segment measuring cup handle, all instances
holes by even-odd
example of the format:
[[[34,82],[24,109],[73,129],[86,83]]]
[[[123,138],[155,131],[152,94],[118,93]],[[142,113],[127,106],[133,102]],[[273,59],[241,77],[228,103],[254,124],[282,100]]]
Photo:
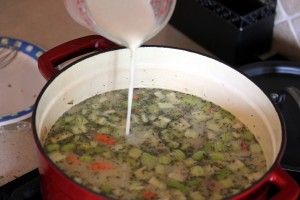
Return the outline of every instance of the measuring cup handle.
[[[39,57],[38,62],[38,66],[40,71],[44,78],[48,80],[59,71],[55,67],[73,58],[95,51],[103,51],[111,49],[118,46],[114,43],[108,40],[101,36],[97,35],[90,35],[70,41],[53,48],[49,50]]]

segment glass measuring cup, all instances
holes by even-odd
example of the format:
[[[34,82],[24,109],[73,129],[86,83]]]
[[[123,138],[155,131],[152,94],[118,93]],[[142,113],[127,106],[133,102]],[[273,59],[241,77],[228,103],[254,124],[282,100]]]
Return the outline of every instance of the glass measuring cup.
[[[136,48],[137,47],[157,34],[168,22],[175,8],[176,0],[65,0],[65,7],[73,19],[81,25],[95,32],[120,45]]]

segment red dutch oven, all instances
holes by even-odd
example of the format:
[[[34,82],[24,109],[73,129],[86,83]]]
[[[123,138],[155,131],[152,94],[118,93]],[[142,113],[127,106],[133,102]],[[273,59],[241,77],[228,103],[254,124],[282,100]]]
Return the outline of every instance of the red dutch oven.
[[[200,54],[184,50],[164,47],[140,47],[137,52],[135,83],[136,88],[148,87],[174,90],[196,95],[219,105],[232,113],[248,126],[262,146],[267,162],[267,171],[264,176],[247,189],[230,198],[233,199],[267,199],[270,187],[276,187],[278,191],[270,197],[275,200],[292,199],[297,199],[299,195],[299,186],[285,171],[281,169],[279,164],[285,148],[286,138],[285,126],[279,112],[265,94],[251,81],[246,77],[232,68],[216,60]],[[47,156],[43,146],[47,133],[58,118],[71,107],[70,100],[76,104],[96,94],[118,89],[128,88],[130,79],[130,50],[118,47],[114,44],[99,36],[87,36],[61,45],[50,50],[41,56],[38,62],[40,70],[44,77],[49,80],[38,96],[33,114],[33,130],[38,154],[39,170],[41,177],[41,185],[43,200],[72,200],[79,199],[102,200],[107,198],[101,194],[97,194],[81,186],[69,178],[59,169],[53,163]],[[60,64],[87,53],[91,53],[60,70],[56,69]]]

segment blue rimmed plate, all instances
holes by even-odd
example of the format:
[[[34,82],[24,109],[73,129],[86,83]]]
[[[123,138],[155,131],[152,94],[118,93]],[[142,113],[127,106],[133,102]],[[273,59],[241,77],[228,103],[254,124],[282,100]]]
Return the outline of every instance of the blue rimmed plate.
[[[32,113],[32,107],[35,101],[38,94],[46,82],[40,73],[37,64],[37,60],[44,52],[44,50],[37,46],[28,42],[21,40],[13,38],[5,37],[0,37],[0,46],[18,46],[18,53],[15,59],[7,66],[1,69],[0,70],[0,126],[9,124],[14,123],[19,121],[30,117]]]

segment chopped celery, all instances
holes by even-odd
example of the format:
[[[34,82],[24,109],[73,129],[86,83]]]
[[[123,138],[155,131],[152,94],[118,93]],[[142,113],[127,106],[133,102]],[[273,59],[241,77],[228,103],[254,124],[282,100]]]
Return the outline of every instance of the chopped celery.
[[[168,144],[168,146],[172,149],[177,149],[175,148],[179,147],[179,143],[174,141],[170,141]]]
[[[197,176],[195,177],[202,176],[205,174],[203,167],[199,166],[193,166],[192,168],[191,166],[190,172],[191,176]]]
[[[187,96],[186,97],[182,99],[182,102],[187,105],[194,106],[199,102],[199,98],[191,95]]]
[[[143,153],[141,157],[141,160],[142,164],[148,168],[152,168],[156,165],[157,159],[156,157],[148,153]]]
[[[107,183],[105,183],[101,186],[103,187],[101,188],[103,192],[107,193],[111,193],[112,189],[113,189],[111,185]]]
[[[251,141],[249,140],[253,140],[254,139],[254,135],[249,131],[245,131],[243,134],[245,139]]]
[[[232,173],[231,170],[227,168],[222,168],[224,169],[219,170],[216,174],[218,180],[222,180]]]
[[[224,151],[224,147],[225,148],[223,143],[221,142],[216,142],[215,141],[214,146],[215,151],[221,152]]]
[[[204,151],[207,152],[211,152],[213,149],[213,143],[211,142],[206,142],[203,147]]]
[[[224,160],[224,154],[220,153],[216,153],[218,152],[214,153],[210,153],[209,156],[211,159],[211,160],[220,161]]]
[[[131,148],[128,153],[128,156],[136,159],[140,157],[142,153],[142,151],[140,149],[136,148]]]
[[[168,164],[173,160],[169,157],[171,156],[165,155],[162,156],[160,156],[159,159],[159,163],[167,165]]]
[[[155,166],[155,172],[158,174],[165,174],[165,170],[166,170],[164,165],[160,164],[159,164]]]
[[[191,166],[195,165],[195,164],[197,161],[191,158],[188,158],[184,160],[184,162],[187,166]]]
[[[160,111],[157,105],[151,104],[153,105],[149,105],[146,107],[148,112],[152,114],[157,115]]]
[[[180,120],[172,121],[171,123],[171,127],[177,131],[180,132],[182,132],[189,128],[191,125],[188,121],[183,118],[178,119]]]
[[[165,96],[161,91],[157,91],[153,94],[160,99],[164,99],[165,97]]]
[[[212,105],[212,103],[208,102],[206,103],[202,106],[202,110],[207,112],[211,109]]]
[[[191,129],[187,129],[184,134],[184,136],[188,138],[192,138],[195,139],[199,137],[199,131],[198,131]]]
[[[195,120],[199,122],[202,122],[212,118],[213,117],[209,114],[208,114],[201,110],[202,111],[193,112],[192,114]]]
[[[250,151],[254,153],[258,153],[262,151],[262,150],[259,144],[255,143],[254,144],[250,144]]]
[[[226,132],[227,133],[222,133],[220,136],[220,137],[224,143],[226,143],[232,140],[232,135],[230,133]]]
[[[72,133],[77,134],[86,133],[87,129],[85,125],[81,124],[83,125],[76,125],[72,126]]]
[[[217,124],[215,120],[210,120],[206,122],[206,128],[213,131],[219,131],[221,128],[219,124],[218,123]]]
[[[175,158],[177,160],[184,160],[186,157],[186,155],[184,154],[185,153],[180,150],[176,150],[172,152],[172,154]]]
[[[72,122],[72,124],[79,125],[83,125],[89,122],[88,121],[84,116],[83,116],[80,115],[76,116]]]
[[[200,160],[204,157],[205,151],[199,151],[195,152],[192,156],[192,159],[199,161]]]
[[[153,122],[154,125],[160,128],[166,128],[168,124],[171,120],[172,119],[163,116],[159,116],[157,120]]]
[[[47,152],[51,152],[59,150],[60,146],[60,145],[56,143],[54,144],[50,144],[46,146],[46,148]]]
[[[166,183],[167,186],[173,188],[177,189],[184,193],[185,193],[189,192],[189,188],[187,187],[183,184],[177,181],[173,180],[168,180]]]
[[[51,160],[55,163],[56,162],[58,162],[66,158],[66,155],[63,154],[57,151],[55,151],[48,154],[48,155]]]
[[[67,122],[68,123],[74,120],[75,116],[73,115],[68,115],[64,116],[63,120],[64,118],[64,122]]]
[[[233,186],[234,184],[232,179],[230,178],[226,178],[222,180],[220,180],[220,182],[224,188],[228,188]]]
[[[79,159],[80,159],[80,161],[86,162],[90,162],[94,159],[89,155],[82,155]]]
[[[213,119],[216,120],[222,119],[222,114],[220,112],[216,112],[214,113],[213,114]]]
[[[73,143],[66,143],[68,144],[63,144],[65,145],[61,146],[61,151],[70,151],[75,149],[76,145]]]

